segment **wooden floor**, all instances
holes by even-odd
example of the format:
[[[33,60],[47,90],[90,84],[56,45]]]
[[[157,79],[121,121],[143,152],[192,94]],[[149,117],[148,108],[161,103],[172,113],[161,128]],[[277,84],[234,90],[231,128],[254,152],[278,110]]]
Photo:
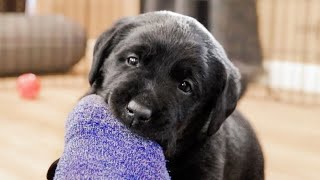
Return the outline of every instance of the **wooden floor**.
[[[12,83],[4,88],[0,88],[0,180],[25,179],[39,180],[45,178],[46,171],[50,164],[61,154],[63,146],[64,127],[64,123],[68,113],[81,95],[86,91],[86,83],[81,81],[74,81],[71,79],[67,85],[45,81],[39,98],[33,101],[29,101],[19,98]],[[250,119],[258,134],[261,140],[266,159],[266,176],[268,180],[320,180],[320,108],[310,106],[306,107],[283,103],[275,102],[270,98],[261,99],[248,96],[243,99],[239,105],[239,109]],[[4,80],[0,79],[0,86]]]

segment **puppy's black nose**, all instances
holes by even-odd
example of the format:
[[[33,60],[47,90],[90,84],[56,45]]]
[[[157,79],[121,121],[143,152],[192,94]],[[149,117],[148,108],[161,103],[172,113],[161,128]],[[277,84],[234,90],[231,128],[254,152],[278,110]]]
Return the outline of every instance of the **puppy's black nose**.
[[[127,111],[128,115],[133,117],[132,125],[137,124],[140,120],[141,122],[145,122],[149,120],[150,120],[152,114],[152,110],[149,108],[141,104],[134,100],[132,100],[128,103],[127,107]]]

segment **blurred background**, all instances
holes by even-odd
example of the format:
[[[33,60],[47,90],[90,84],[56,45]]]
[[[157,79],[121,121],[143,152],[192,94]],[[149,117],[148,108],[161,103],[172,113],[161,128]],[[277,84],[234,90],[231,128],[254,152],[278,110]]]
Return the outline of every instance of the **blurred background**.
[[[242,75],[243,95],[237,107],[252,123],[261,141],[266,161],[266,178],[271,180],[296,179],[320,179],[320,59],[320,0],[0,0],[0,171],[0,179],[43,179],[50,164],[59,157],[63,149],[64,124],[67,116],[75,103],[88,89],[87,75],[91,65],[93,44],[98,35],[111,26],[113,22],[122,17],[157,10],[170,10],[197,18],[223,45],[234,64],[239,68]],[[26,73],[35,73],[36,77],[28,75],[19,76]]]

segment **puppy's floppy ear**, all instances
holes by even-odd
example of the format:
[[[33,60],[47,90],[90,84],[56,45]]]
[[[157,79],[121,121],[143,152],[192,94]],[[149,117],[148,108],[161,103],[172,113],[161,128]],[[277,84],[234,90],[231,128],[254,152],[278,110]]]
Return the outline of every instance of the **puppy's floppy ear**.
[[[222,123],[231,115],[236,107],[240,94],[240,74],[237,68],[232,65],[231,62],[227,62],[223,67],[224,67],[225,73],[223,73],[225,77],[224,80],[222,90],[218,97],[212,110],[209,117],[209,122],[210,120],[207,130],[207,135],[211,136],[212,135],[218,131]]]
[[[104,32],[98,37],[94,47],[93,54],[93,60],[90,72],[89,73],[89,82],[91,86],[94,84],[95,80],[99,79],[101,77],[101,73],[100,70],[105,60],[109,56],[113,49],[122,39],[125,35],[127,31],[128,31],[134,27],[133,21],[133,17],[129,17],[118,20],[111,28]]]

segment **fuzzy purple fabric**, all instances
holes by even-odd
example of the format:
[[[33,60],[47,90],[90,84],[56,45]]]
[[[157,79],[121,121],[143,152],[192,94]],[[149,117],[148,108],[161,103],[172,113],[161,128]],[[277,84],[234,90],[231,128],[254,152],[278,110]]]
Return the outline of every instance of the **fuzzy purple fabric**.
[[[85,179],[108,179],[112,180],[131,179],[150,179],[155,180],[170,179],[168,172],[166,168],[166,163],[162,149],[157,143],[139,136],[130,132],[127,128],[116,119],[112,115],[108,109],[107,105],[101,97],[96,95],[90,95],[81,99],[80,101],[69,115],[66,126],[66,130],[64,151],[61,157],[57,167],[54,179],[58,180]]]

